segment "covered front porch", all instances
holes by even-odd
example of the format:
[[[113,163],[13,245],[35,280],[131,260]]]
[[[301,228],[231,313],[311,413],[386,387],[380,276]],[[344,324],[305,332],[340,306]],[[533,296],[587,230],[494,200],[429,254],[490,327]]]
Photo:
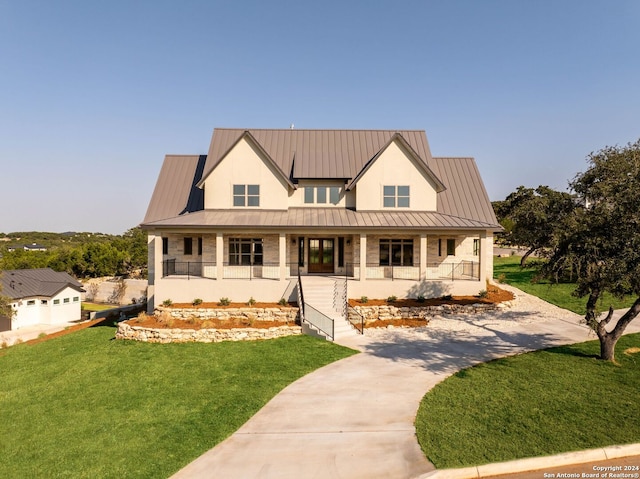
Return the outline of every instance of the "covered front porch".
[[[162,255],[155,254],[157,268],[162,271],[162,277],[205,278],[216,280],[285,280],[301,275],[343,276],[356,281],[382,280],[437,281],[482,281],[486,279],[487,261],[491,261],[491,238],[484,233],[452,232],[381,235],[375,233],[323,234],[300,232],[257,234],[238,234],[218,232],[205,234],[171,233],[156,236],[153,240]]]

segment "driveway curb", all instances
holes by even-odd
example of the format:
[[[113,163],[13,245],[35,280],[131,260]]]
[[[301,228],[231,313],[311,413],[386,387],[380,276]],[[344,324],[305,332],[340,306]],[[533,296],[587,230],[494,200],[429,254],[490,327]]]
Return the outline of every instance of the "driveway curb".
[[[628,444],[566,453],[550,456],[530,458],[458,469],[441,469],[421,475],[416,479],[471,479],[506,474],[534,471],[547,468],[551,466],[556,467],[614,459],[623,457],[640,455],[640,444]]]

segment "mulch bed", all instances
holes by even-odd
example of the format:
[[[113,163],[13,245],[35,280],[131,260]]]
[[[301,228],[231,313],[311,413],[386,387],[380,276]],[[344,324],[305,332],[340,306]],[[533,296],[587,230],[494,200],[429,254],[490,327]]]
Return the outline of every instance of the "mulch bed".
[[[125,321],[128,324],[133,327],[140,327],[158,329],[192,329],[196,330],[203,329],[229,329],[244,328],[267,329],[272,327],[287,326],[292,326],[296,323],[289,322],[260,320],[252,320],[245,318],[233,318],[225,320],[216,319],[196,320],[166,319],[162,317],[145,315]]]
[[[432,298],[419,302],[414,299],[398,299],[392,302],[380,299],[369,299],[366,304],[357,299],[349,299],[350,306],[370,306],[391,305],[399,307],[433,306],[445,304],[452,304],[499,303],[514,300],[512,293],[492,285],[487,288],[487,296],[482,298],[475,296],[454,296],[450,298]],[[151,328],[173,328],[182,327],[186,329],[194,329],[209,328],[213,329],[252,328],[267,328],[294,324],[288,322],[241,319],[192,321],[176,320],[172,323],[163,322],[154,316],[147,316],[143,319],[135,318],[127,321],[132,326],[141,326]],[[118,317],[110,316],[111,317],[84,322],[45,336],[27,341],[24,344],[35,344],[87,328],[97,326],[104,322],[112,323]],[[282,306],[276,303],[256,303],[250,306],[246,303],[231,303],[225,307],[216,303],[203,303],[196,306],[190,303],[176,303],[171,307],[184,309],[211,308],[227,309],[234,308],[281,308]],[[390,325],[398,327],[418,327],[428,325],[428,319],[398,319],[396,320],[380,320],[365,326],[368,327],[386,327]],[[289,303],[287,307],[297,307],[297,303]]]
[[[487,295],[483,297],[475,296],[456,296],[441,298],[428,298],[421,302],[416,299],[397,299],[391,302],[384,299],[369,299],[365,304],[359,299],[349,299],[350,306],[378,306],[389,305],[399,307],[407,307],[436,306],[446,304],[454,305],[485,304],[494,304],[514,300],[514,295],[510,292],[506,291],[496,286],[490,285],[487,289]]]
[[[228,309],[251,308],[274,308],[293,307],[297,307],[297,303],[291,302],[284,306],[277,303],[269,302],[256,302],[250,305],[247,302],[243,303],[233,302],[227,305],[223,305],[216,302],[202,302],[202,303],[195,305],[191,303],[173,303],[169,306],[160,305],[160,306],[169,308],[192,309],[212,308],[217,309]]]

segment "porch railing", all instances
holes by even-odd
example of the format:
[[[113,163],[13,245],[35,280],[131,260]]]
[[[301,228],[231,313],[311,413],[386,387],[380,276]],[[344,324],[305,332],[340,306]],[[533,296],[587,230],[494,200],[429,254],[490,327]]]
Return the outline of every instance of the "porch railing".
[[[428,263],[422,277],[427,280],[475,280],[479,279],[480,268],[478,262],[464,260],[457,262]],[[366,279],[385,279],[398,280],[400,279],[417,281],[421,279],[421,273],[419,265],[381,265],[378,263],[366,263]]]
[[[187,276],[187,280],[191,277],[203,277],[216,278],[216,262],[203,262],[199,261],[189,262],[180,262],[173,259],[168,259],[162,261],[163,271],[163,277],[170,276]]]
[[[280,263],[269,263],[245,265],[236,265],[228,263],[223,263],[222,279],[269,279],[280,280]],[[207,262],[195,261],[191,262],[177,261],[174,259],[168,259],[162,261],[163,277],[174,276],[199,277],[217,279],[217,266],[215,262]],[[297,263],[286,264],[286,276],[290,277],[295,275],[298,268]]]
[[[366,263],[366,279],[371,280],[376,279],[409,280],[417,281],[422,279],[429,280],[478,280],[480,276],[480,264],[475,261],[462,260],[457,262],[428,263],[425,270],[421,271],[419,265],[381,265],[377,263]],[[245,265],[236,265],[228,263],[223,263],[222,279],[267,279],[280,280],[280,263],[269,263]],[[198,261],[188,262],[169,259],[162,261],[163,277],[173,276],[199,277],[216,279],[218,270],[215,262],[204,262]],[[349,278],[359,278],[360,264],[346,263],[343,268],[345,281]],[[286,263],[285,276],[290,278],[296,276],[300,268],[297,263]]]

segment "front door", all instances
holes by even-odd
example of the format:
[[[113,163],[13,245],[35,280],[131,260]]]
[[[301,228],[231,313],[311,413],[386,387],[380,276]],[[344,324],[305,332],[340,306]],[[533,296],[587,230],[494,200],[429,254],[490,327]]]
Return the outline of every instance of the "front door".
[[[334,239],[309,239],[309,250],[308,273],[334,273]]]

